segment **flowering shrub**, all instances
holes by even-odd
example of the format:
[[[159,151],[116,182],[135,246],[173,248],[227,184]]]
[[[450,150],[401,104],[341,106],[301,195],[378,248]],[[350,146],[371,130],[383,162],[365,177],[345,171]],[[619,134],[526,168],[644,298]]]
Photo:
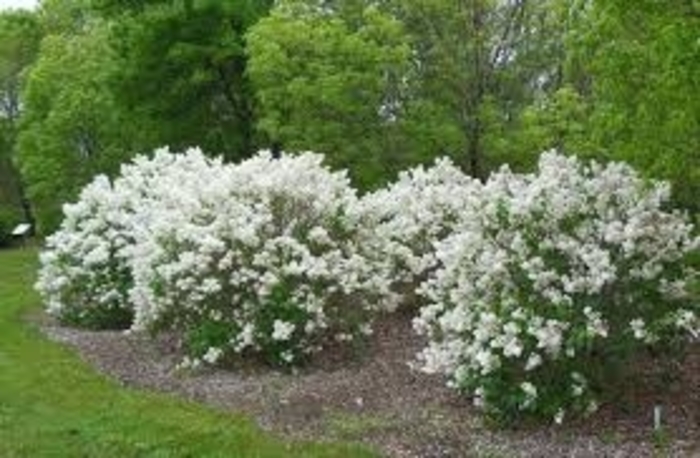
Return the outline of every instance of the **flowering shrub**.
[[[644,348],[663,350],[679,348],[687,338],[700,338],[699,310],[687,291],[695,273],[686,261],[700,246],[686,215],[666,210],[669,188],[663,183],[646,183],[624,164],[587,164],[550,152],[542,155],[537,173],[519,176],[503,169],[483,184],[468,178],[446,160],[402,174],[396,184],[358,200],[344,172],[332,172],[322,165],[322,156],[310,153],[273,159],[267,151],[237,165],[224,165],[193,149],[180,156],[159,149],[152,158],[138,157],[113,182],[101,175],[84,189],[77,203],[65,206],[65,219],[59,231],[47,239],[37,286],[52,313],[67,322],[96,327],[130,327],[136,331],[173,331],[181,337],[189,354],[186,365],[213,364],[234,354],[256,354],[276,364],[293,364],[332,341],[350,341],[370,332],[373,315],[394,307],[399,293],[410,295],[416,284],[425,303],[413,324],[430,342],[419,357],[423,371],[449,375],[452,385],[473,394],[476,402],[503,419],[527,413],[561,419],[568,412],[590,411],[596,407],[596,395],[616,380],[609,367],[623,367]]]
[[[178,205],[151,209],[159,214],[150,224],[150,234],[139,241],[133,249],[135,288],[131,291],[136,310],[135,329],[174,330],[183,335],[191,357],[187,364],[214,363],[228,355],[239,353],[256,353],[273,363],[290,364],[321,348],[329,337],[343,342],[368,332],[372,313],[389,296],[385,277],[359,253],[358,222],[346,212],[356,199],[345,173],[332,172],[322,165],[322,156],[310,153],[273,159],[269,153],[264,152],[238,165],[227,166],[218,178],[199,184],[198,189],[182,189]]]
[[[382,264],[390,274],[393,290],[401,294],[402,303],[415,307],[418,299],[414,294],[415,289],[437,265],[435,254],[435,244],[452,233],[464,210],[479,193],[481,184],[466,175],[447,158],[441,158],[430,169],[420,166],[400,174],[396,182],[362,198],[354,210],[363,220],[364,240],[363,249],[375,263]]]
[[[699,336],[698,305],[691,302],[687,289],[693,273],[685,264],[688,255],[698,250],[699,240],[692,235],[693,228],[684,215],[663,209],[670,195],[666,183],[644,183],[631,168],[622,164],[585,164],[549,151],[541,156],[537,174],[516,176],[505,169],[493,175],[463,214],[458,231],[437,244],[438,271],[421,286],[421,292],[429,301],[414,322],[415,329],[431,340],[419,356],[422,371],[447,374],[453,386],[473,394],[476,402],[500,419],[510,419],[526,413],[561,421],[567,412],[584,412],[596,409],[596,394],[616,381],[609,367],[622,367],[645,347],[665,348]]]
[[[268,152],[237,165],[225,166],[194,149],[179,156],[162,149],[150,159],[142,156],[124,166],[114,183],[101,175],[84,189],[77,203],[65,206],[65,219],[59,231],[48,238],[37,285],[51,313],[68,322],[91,327],[131,327],[135,330],[173,330],[182,334],[193,361],[213,363],[228,353],[255,352],[274,362],[291,363],[319,348],[329,336],[343,342],[370,331],[370,317],[390,296],[385,274],[360,254],[359,221],[346,212],[357,200],[344,173],[333,173],[321,165],[322,157],[308,153],[297,157],[285,156],[275,161]]]
[[[129,327],[131,318],[131,310],[128,304],[128,291],[131,281],[130,272],[121,251],[128,242],[120,210],[121,205],[107,176],[99,176],[84,188],[77,203],[64,206],[64,220],[59,230],[47,239],[46,248],[40,255],[41,266],[37,286],[48,307],[48,311],[64,321],[89,327]]]
[[[182,155],[171,154],[167,149],[159,149],[151,159],[144,156],[137,157],[134,162],[123,166],[119,178],[112,184],[106,176],[98,176],[82,190],[79,201],[64,206],[64,219],[58,231],[47,238],[45,248],[40,257],[41,265],[36,286],[47,304],[48,311],[63,321],[88,327],[103,328],[124,328],[131,325],[133,310],[128,296],[133,285],[130,253],[139,236],[148,226],[148,221],[155,217],[150,210],[155,202],[161,203],[172,194],[168,186],[172,183],[195,178],[204,180],[218,168],[198,150],[193,148]]]

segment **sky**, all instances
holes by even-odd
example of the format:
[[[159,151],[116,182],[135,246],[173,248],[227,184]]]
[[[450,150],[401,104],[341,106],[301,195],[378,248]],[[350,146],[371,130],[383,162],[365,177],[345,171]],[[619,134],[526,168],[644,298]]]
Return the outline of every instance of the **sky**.
[[[23,8],[28,9],[35,8],[39,0],[0,0],[0,10],[11,8]]]

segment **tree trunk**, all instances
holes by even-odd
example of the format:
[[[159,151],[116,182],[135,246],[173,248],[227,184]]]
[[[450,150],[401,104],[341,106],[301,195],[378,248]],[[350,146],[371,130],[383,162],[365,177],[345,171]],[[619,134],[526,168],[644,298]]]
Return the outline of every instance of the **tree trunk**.
[[[32,228],[35,229],[35,218],[31,206],[31,204],[27,196],[26,191],[22,177],[12,158],[7,158],[3,160],[6,164],[9,181],[10,182],[6,184],[11,188],[10,192],[14,194],[11,199],[11,202],[14,208],[20,207],[24,222],[31,224]]]
[[[467,152],[468,171],[474,178],[483,179],[483,155],[482,122],[480,116],[480,112],[485,90],[485,75],[484,60],[485,54],[483,38],[484,20],[484,12],[480,0],[474,0],[472,4],[471,25],[473,36],[472,65],[474,74],[474,85],[468,98],[468,120],[466,132],[468,145]]]
[[[24,219],[27,223],[31,225],[33,233],[36,231],[36,222],[29,198],[27,197],[26,190],[22,177],[18,174],[17,186]]]

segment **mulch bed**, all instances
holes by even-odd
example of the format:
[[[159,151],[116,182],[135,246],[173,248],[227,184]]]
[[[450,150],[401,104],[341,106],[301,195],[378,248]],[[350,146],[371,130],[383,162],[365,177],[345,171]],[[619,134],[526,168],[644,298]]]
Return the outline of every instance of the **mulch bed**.
[[[445,387],[443,379],[414,372],[408,364],[423,344],[410,329],[410,318],[396,314],[380,321],[368,346],[349,354],[336,351],[315,359],[300,371],[289,373],[253,365],[226,370],[210,369],[197,373],[185,373],[174,370],[179,357],[172,343],[165,339],[155,342],[138,335],[112,331],[91,332],[62,327],[43,317],[33,319],[50,338],[75,348],[83,359],[124,385],[172,393],[228,411],[242,412],[254,418],[265,429],[292,438],[367,442],[388,457],[643,457],[661,456],[700,457],[700,345],[693,348],[680,379],[674,382],[664,395],[650,388],[643,377],[633,381],[630,394],[614,407],[605,406],[591,418],[558,426],[524,427],[508,430],[490,428],[468,400]],[[662,406],[663,431],[653,431],[653,407],[656,403]]]

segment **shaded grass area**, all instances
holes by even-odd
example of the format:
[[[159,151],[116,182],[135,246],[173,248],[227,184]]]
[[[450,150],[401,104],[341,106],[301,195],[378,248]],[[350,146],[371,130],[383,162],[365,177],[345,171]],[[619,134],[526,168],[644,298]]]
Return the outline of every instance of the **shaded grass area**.
[[[0,251],[0,457],[294,457],[367,457],[375,455],[360,446],[340,444],[294,443],[281,441],[261,431],[249,420],[164,395],[127,389],[98,374],[67,349],[46,340],[38,331],[23,321],[23,315],[39,306],[39,299],[32,287],[37,263],[35,249]]]

